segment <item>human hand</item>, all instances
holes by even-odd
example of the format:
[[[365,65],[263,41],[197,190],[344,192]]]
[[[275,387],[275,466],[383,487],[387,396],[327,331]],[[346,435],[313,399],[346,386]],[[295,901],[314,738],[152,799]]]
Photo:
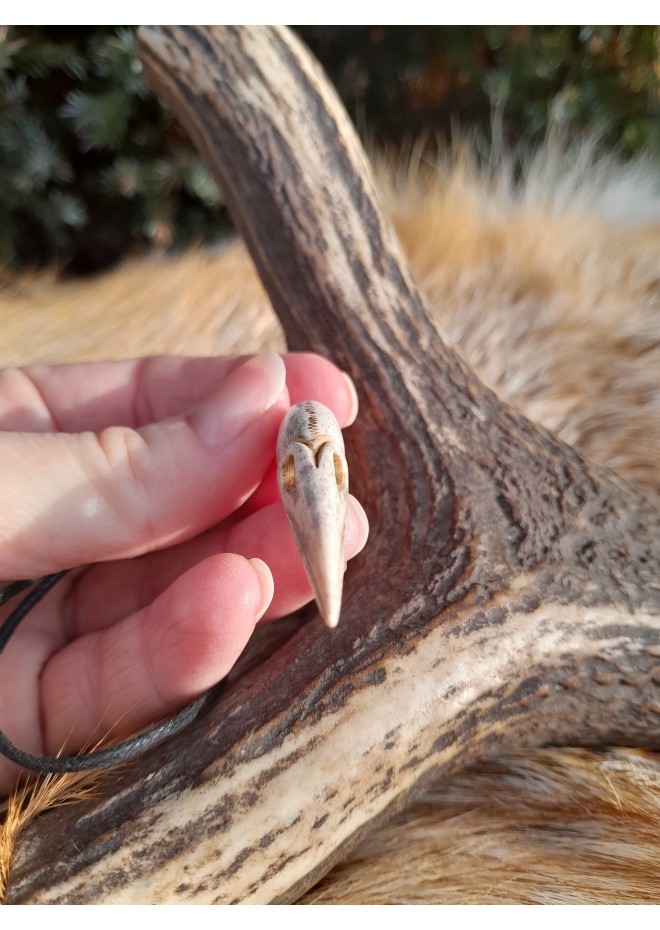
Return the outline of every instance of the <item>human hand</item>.
[[[312,596],[279,499],[273,458],[278,425],[289,406],[305,399],[317,399],[332,409],[342,427],[351,424],[358,410],[354,390],[333,364],[313,355],[259,356],[255,360],[166,358],[0,371],[0,498],[4,517],[0,529],[0,577],[9,580],[43,575],[78,565],[23,622],[0,659],[0,728],[22,749],[35,753],[72,752],[108,734],[125,735],[180,708],[227,674],[243,649],[258,620],[280,617],[305,604]],[[361,506],[351,497],[347,519],[346,557],[353,557],[365,544],[369,526]],[[17,775],[17,767],[0,758],[0,793],[9,790]],[[0,622],[10,612],[11,604],[0,611]]]

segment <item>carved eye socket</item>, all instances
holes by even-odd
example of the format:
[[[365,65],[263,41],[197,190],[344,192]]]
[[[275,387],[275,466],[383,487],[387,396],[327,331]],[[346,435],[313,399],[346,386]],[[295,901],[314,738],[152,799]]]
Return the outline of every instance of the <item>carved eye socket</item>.
[[[335,453],[333,455],[336,484],[339,490],[343,490],[346,485],[346,476],[343,468],[343,464],[340,456]]]
[[[295,467],[293,455],[289,455],[283,463],[282,466],[282,487],[289,493],[294,493],[296,485]]]

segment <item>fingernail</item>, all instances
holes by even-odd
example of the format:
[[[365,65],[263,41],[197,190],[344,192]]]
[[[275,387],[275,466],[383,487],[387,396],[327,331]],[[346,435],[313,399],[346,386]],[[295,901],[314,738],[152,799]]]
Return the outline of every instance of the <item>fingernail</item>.
[[[355,518],[358,530],[357,546],[355,554],[358,554],[364,547],[368,539],[369,531],[369,523],[367,515],[359,501],[351,495],[349,498],[349,505]]]
[[[352,402],[351,410],[345,426],[349,426],[352,425],[357,417],[359,409],[359,404],[358,397],[355,385],[351,377],[346,372],[342,372],[348,386]]]
[[[192,412],[189,419],[191,426],[202,442],[213,448],[226,445],[235,439],[282,396],[286,380],[286,370],[282,358],[277,353],[268,353],[253,358],[235,370],[215,393]]]
[[[252,558],[248,560],[258,576],[261,590],[261,599],[256,618],[257,622],[263,616],[270,605],[274,594],[274,582],[272,574],[267,564],[258,558]]]

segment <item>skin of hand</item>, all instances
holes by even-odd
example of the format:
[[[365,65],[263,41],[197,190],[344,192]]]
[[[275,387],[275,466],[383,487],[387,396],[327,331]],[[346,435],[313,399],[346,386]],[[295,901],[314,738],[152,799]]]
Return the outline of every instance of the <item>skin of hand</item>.
[[[290,405],[312,398],[328,405],[344,428],[357,416],[357,397],[351,381],[330,362],[308,353],[210,359],[169,357],[0,371],[0,490],[3,518],[0,528],[0,579],[32,578],[78,565],[23,622],[0,659],[0,728],[19,747],[34,753],[72,752],[109,735],[123,736],[179,709],[227,674],[245,646],[257,622],[282,617],[309,601],[312,595],[279,498],[273,455],[279,424]],[[347,519],[345,558],[355,556],[366,543],[369,523],[359,503],[351,497]],[[11,790],[18,768],[0,756],[0,794]],[[13,603],[0,608],[0,622],[10,613]]]

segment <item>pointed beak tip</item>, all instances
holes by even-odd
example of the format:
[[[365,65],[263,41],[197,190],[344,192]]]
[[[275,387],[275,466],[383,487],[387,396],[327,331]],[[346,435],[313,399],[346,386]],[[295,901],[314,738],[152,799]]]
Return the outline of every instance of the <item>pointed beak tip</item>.
[[[320,613],[326,627],[331,628],[335,628],[338,624],[340,618],[342,599],[342,590],[341,583],[338,589],[333,586],[326,590],[321,589],[317,586],[315,590],[315,599]]]
[[[323,614],[322,616],[325,624],[329,629],[333,629],[337,627],[339,619],[339,612],[334,612],[329,614]]]

